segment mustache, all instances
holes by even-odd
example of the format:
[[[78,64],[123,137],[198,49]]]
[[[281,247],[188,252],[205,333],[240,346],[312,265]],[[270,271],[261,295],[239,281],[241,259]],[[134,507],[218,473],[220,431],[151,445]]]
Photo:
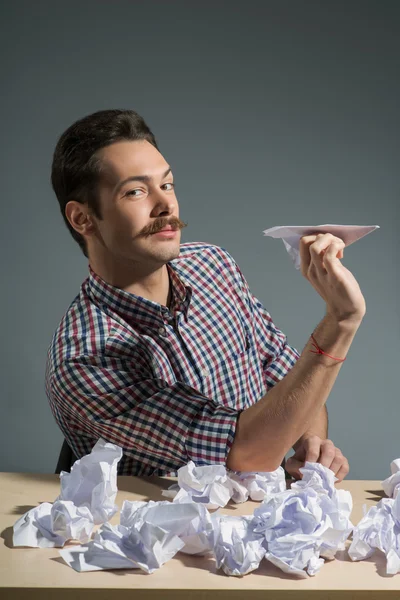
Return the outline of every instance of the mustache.
[[[150,235],[158,232],[164,229],[169,226],[174,230],[180,230],[187,226],[187,224],[177,217],[171,218],[161,218],[156,221],[143,231],[143,235]]]

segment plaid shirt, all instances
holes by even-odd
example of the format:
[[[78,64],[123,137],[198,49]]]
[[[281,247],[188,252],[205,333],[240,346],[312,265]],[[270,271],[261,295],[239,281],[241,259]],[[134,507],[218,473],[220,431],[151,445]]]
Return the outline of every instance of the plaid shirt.
[[[118,471],[119,475],[175,475],[177,469],[192,460],[198,465],[224,463],[234,438],[237,419],[241,411],[254,404],[292,368],[300,354],[286,342],[286,336],[274,325],[268,312],[252,294],[240,269],[228,252],[217,246],[199,242],[181,244],[179,257],[167,263],[172,293],[171,309],[158,303],[109,285],[89,268],[89,274],[54,334],[48,353],[46,369],[46,391],[53,414],[67,441],[78,458],[88,453],[100,437],[124,448]]]

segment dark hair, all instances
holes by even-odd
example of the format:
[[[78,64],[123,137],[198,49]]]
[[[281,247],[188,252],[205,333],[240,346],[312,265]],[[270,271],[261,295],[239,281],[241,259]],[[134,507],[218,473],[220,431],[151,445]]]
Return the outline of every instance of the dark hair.
[[[126,140],[134,141],[146,140],[158,149],[155,137],[141,116],[133,110],[123,110],[113,109],[99,111],[82,118],[73,123],[61,136],[58,141],[53,156],[51,179],[53,189],[57,197],[64,220],[73,237],[78,243],[86,257],[88,256],[85,240],[70,224],[65,214],[65,208],[68,202],[72,200],[82,203],[87,203],[97,218],[101,219],[101,214],[98,199],[98,190],[99,176],[101,172],[102,162],[96,153],[101,149],[115,142]]]

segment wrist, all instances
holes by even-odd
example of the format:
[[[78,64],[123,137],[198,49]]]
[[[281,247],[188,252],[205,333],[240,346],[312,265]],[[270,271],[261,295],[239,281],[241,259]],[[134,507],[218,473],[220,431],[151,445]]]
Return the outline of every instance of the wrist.
[[[364,315],[358,314],[354,314],[340,317],[327,310],[324,320],[328,322],[337,329],[338,333],[342,332],[347,333],[355,333],[358,329],[362,322]]]

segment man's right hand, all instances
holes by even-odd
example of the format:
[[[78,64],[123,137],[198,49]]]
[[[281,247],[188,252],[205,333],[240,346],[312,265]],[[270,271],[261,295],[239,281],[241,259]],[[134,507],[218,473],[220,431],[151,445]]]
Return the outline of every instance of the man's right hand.
[[[327,304],[327,315],[332,317],[337,322],[348,322],[359,324],[366,312],[366,304],[358,283],[352,273],[344,267],[340,260],[343,256],[343,251],[345,244],[341,239],[329,233],[321,234],[303,236],[300,241],[301,272]]]

